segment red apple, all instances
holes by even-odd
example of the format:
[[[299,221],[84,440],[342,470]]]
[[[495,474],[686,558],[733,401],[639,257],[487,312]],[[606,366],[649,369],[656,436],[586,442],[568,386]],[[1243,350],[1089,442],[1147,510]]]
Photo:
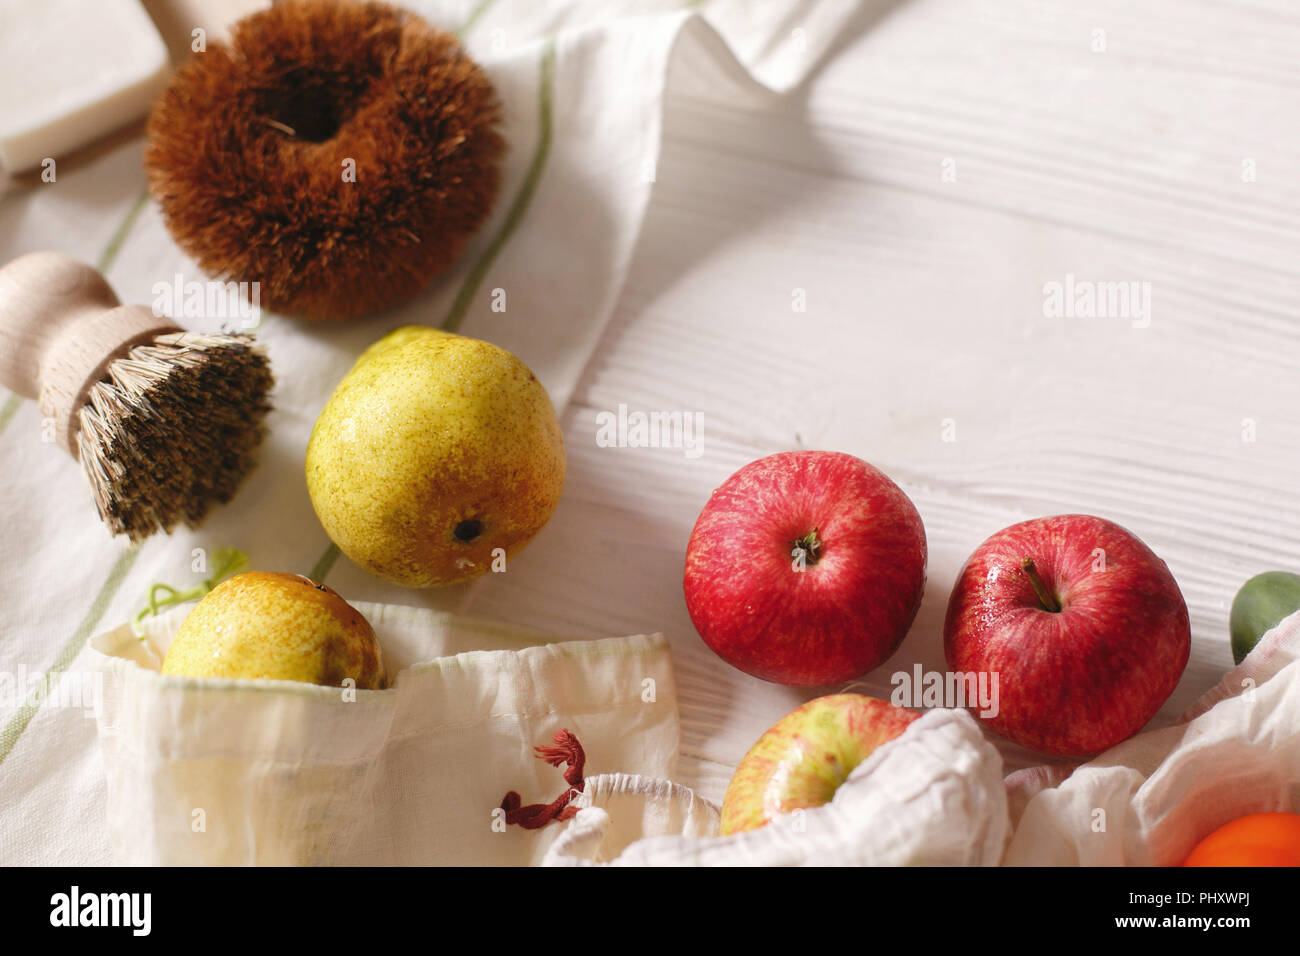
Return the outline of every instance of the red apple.
[[[1175,688],[1188,660],[1190,647],[1189,617],[1183,597],[1167,565],[1134,535],[1110,521],[1087,515],[1064,515],[1026,521],[997,532],[975,551],[960,573],[949,602],[944,629],[946,659],[952,672],[997,674],[1000,691],[996,715],[980,718],[993,730],[1026,747],[1048,754],[1082,756],[1098,753],[1132,736],[1150,720]]]
[[[756,829],[765,825],[781,814],[825,804],[858,764],[880,745],[899,736],[919,715],[881,700],[850,693],[817,698],[791,712],[765,732],[740,762],[727,788],[722,806],[720,832],[724,835]]]
[[[925,581],[926,539],[920,516],[907,496],[887,476],[863,460],[842,453],[805,451],[776,454],[745,465],[714,492],[697,520],[687,548],[684,583],[687,608],[698,632],[710,648],[738,669],[765,680],[795,686],[822,686],[855,679],[883,662],[899,646],[919,609]]]

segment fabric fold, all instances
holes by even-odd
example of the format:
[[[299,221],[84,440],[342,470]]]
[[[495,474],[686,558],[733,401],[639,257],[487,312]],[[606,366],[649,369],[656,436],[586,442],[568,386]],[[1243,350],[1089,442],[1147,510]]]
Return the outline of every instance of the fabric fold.
[[[544,858],[547,865],[679,866],[998,865],[1009,831],[1001,759],[968,712],[953,710],[927,711],[897,738],[876,749],[852,772],[827,805],[792,812],[755,831],[724,837],[716,836],[716,822],[692,792],[663,781],[614,784],[615,795],[592,796]]]
[[[1012,774],[1007,780],[1016,827],[1005,858],[1006,865],[1054,865],[1163,866],[1180,864],[1198,841],[1222,825],[1250,813],[1300,810],[1300,615],[1298,611],[1269,631],[1249,656],[1192,706],[1177,725],[1137,735],[1078,767],[1032,768]]]

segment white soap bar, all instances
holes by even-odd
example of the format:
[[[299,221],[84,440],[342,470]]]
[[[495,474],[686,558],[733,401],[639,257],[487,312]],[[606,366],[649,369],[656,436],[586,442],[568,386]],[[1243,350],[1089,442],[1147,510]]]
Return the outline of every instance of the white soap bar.
[[[12,174],[41,165],[46,156],[56,160],[112,131],[144,116],[165,86],[169,68],[166,45],[138,0],[0,0],[0,164]]]

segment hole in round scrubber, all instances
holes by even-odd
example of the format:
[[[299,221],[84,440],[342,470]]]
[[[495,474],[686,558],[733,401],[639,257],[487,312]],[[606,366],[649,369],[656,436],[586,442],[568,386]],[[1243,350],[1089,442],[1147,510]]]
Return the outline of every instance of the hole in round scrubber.
[[[453,533],[455,538],[459,541],[466,543],[471,542],[481,534],[482,530],[482,522],[476,519],[472,519],[459,522]]]
[[[308,142],[319,143],[333,139],[352,111],[341,91],[313,83],[299,85],[275,91],[274,95],[265,97],[260,109],[272,125],[282,130],[291,130],[294,137]]]

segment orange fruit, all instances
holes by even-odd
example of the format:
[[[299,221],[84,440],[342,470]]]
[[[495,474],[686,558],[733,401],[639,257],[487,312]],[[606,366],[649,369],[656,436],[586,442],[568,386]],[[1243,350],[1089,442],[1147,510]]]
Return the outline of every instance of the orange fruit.
[[[1219,828],[1200,841],[1182,865],[1199,867],[1220,866],[1300,866],[1300,814],[1277,812],[1252,814],[1233,821]]]

